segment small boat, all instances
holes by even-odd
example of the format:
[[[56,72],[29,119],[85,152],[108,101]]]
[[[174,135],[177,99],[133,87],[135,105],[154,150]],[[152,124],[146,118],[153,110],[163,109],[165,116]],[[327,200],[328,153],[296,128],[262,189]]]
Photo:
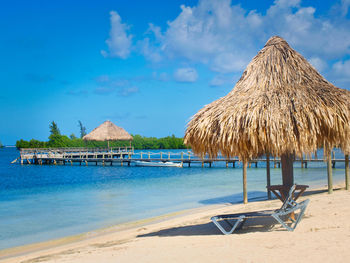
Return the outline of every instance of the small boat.
[[[182,167],[182,164],[180,163],[168,162],[170,161],[164,162],[158,162],[140,161],[135,161],[135,165],[137,166],[152,167]]]

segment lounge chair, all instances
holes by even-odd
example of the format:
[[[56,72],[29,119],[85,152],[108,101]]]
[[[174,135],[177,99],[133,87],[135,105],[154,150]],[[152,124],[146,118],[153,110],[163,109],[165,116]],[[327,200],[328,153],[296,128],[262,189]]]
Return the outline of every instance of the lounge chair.
[[[253,212],[242,213],[234,214],[220,215],[212,217],[211,219],[221,232],[226,235],[231,234],[236,230],[241,229],[243,225],[248,218],[267,217],[272,217],[284,227],[289,231],[293,231],[296,227],[300,221],[302,217],[309,202],[309,199],[298,203],[293,200],[293,196],[295,189],[295,184],[291,188],[287,197],[280,208],[276,210],[268,210]],[[225,221],[231,228],[227,231],[220,222]],[[290,215],[299,210],[301,211],[295,217]],[[286,221],[290,220],[290,222]],[[233,221],[232,223],[229,221]]]

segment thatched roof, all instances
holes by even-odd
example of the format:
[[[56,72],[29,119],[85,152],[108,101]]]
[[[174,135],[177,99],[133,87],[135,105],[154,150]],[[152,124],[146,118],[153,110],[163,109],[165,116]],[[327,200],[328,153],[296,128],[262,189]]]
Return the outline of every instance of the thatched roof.
[[[117,126],[110,121],[106,121],[103,123],[88,134],[83,137],[84,140],[106,141],[123,140],[132,140],[133,138],[131,135],[122,128]]]
[[[264,47],[249,64],[232,91],[225,96],[207,105],[194,115],[188,125],[185,136],[185,143],[191,145],[193,150],[196,154],[203,154],[207,153],[211,156],[216,156],[219,151],[225,156],[238,156],[245,159],[253,158],[268,153],[274,156],[280,156],[284,153],[308,154],[313,153],[316,149],[325,145],[342,147],[343,151],[350,151],[350,92],[336,87],[330,83],[300,54],[291,48],[286,41],[278,36],[271,37]]]

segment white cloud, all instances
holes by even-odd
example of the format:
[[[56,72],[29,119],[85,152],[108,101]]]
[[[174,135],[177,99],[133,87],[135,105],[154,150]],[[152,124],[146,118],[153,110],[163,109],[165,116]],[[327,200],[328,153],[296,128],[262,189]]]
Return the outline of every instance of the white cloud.
[[[119,57],[124,59],[128,57],[130,53],[132,42],[132,36],[127,34],[127,29],[128,31],[129,26],[121,22],[121,18],[117,12],[111,10],[110,15],[110,19],[111,27],[109,37],[106,41],[106,43],[108,46],[108,51],[102,50],[101,53],[104,57]]]
[[[152,78],[155,80],[161,81],[165,82],[170,80],[170,79],[167,73],[165,72],[160,73],[154,72],[152,74]]]
[[[349,80],[350,78],[350,60],[347,60],[343,61],[339,61],[334,64],[332,68],[334,73],[339,76],[348,76]]]
[[[70,90],[66,92],[66,94],[71,96],[86,97],[88,95],[88,91],[86,90]]]
[[[102,75],[95,78],[96,84],[99,86],[94,89],[94,94],[100,95],[104,95],[117,94],[120,96],[127,97],[131,95],[139,92],[138,88],[134,86],[132,82],[126,79],[116,79],[107,75]]]
[[[115,88],[109,87],[98,87],[94,89],[94,93],[98,95],[109,95],[115,91]]]
[[[342,0],[341,3],[342,15],[345,16],[349,13],[348,12],[350,5],[350,0]]]
[[[350,59],[348,60],[344,60],[338,61],[334,63],[329,73],[328,74],[331,79],[335,85],[341,88],[350,89]]]
[[[241,72],[251,59],[270,37],[274,35],[279,35],[283,37],[290,43],[292,47],[310,59],[319,70],[325,69],[325,64],[320,61],[339,59],[350,52],[350,21],[345,17],[315,16],[316,8],[311,6],[303,6],[302,0],[276,0],[263,14],[253,10],[245,10],[239,5],[232,5],[231,0],[200,0],[195,7],[181,6],[181,11],[175,19],[169,22],[164,31],[154,25],[150,25],[149,33],[153,35],[145,40],[145,48],[144,55],[153,61],[166,57],[170,59],[175,58],[207,65],[211,70],[222,73],[233,72]],[[348,12],[350,0],[343,0],[340,6],[343,14]]]
[[[350,0],[341,0],[337,5],[336,3],[333,7],[333,10],[336,15],[341,15],[339,16],[345,17],[348,13],[348,12],[350,5]]]
[[[221,86],[225,84],[232,84],[233,87],[234,83],[232,76],[218,75],[217,75],[211,80],[210,85],[210,86],[215,87]]]
[[[150,39],[148,38],[146,38],[144,39],[138,43],[141,53],[149,60],[153,62],[159,62],[163,59],[162,58],[161,52],[158,51],[158,48],[150,44]]]
[[[97,83],[106,83],[110,81],[110,79],[108,75],[102,75],[95,78],[95,79]]]
[[[118,93],[119,93],[120,96],[127,97],[139,92],[139,89],[136,87],[124,87],[126,88],[121,88]]]
[[[180,68],[176,70],[174,74],[174,79],[179,82],[194,82],[198,79],[198,75],[196,70],[193,68]]]
[[[327,68],[327,63],[325,61],[318,57],[313,57],[307,60],[310,62],[319,72],[321,72]]]

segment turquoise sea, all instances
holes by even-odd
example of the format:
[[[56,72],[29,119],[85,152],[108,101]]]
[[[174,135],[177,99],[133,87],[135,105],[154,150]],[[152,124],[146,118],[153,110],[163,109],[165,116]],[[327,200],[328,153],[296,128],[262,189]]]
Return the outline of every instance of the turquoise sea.
[[[96,229],[123,223],[161,215],[185,209],[195,208],[207,205],[225,203],[237,203],[242,202],[242,170],[240,164],[234,168],[225,168],[223,164],[214,164],[212,168],[203,168],[199,165],[193,165],[189,168],[160,167],[94,166],[31,165],[9,164],[20,155],[16,148],[0,148],[0,249],[23,245],[90,231]],[[294,172],[296,184],[307,184],[311,187],[323,186],[327,184],[326,163],[310,163],[307,169],[300,169],[300,163],[296,163]],[[261,163],[258,168],[248,168],[248,200],[266,199],[266,177],[265,164]],[[334,182],[340,182],[344,180],[344,163],[337,163],[334,173]],[[272,168],[271,172],[272,184],[281,184],[281,170]],[[344,158],[340,151],[336,151],[336,157]],[[317,155],[322,156],[322,151]],[[176,150],[170,152],[182,152]]]

